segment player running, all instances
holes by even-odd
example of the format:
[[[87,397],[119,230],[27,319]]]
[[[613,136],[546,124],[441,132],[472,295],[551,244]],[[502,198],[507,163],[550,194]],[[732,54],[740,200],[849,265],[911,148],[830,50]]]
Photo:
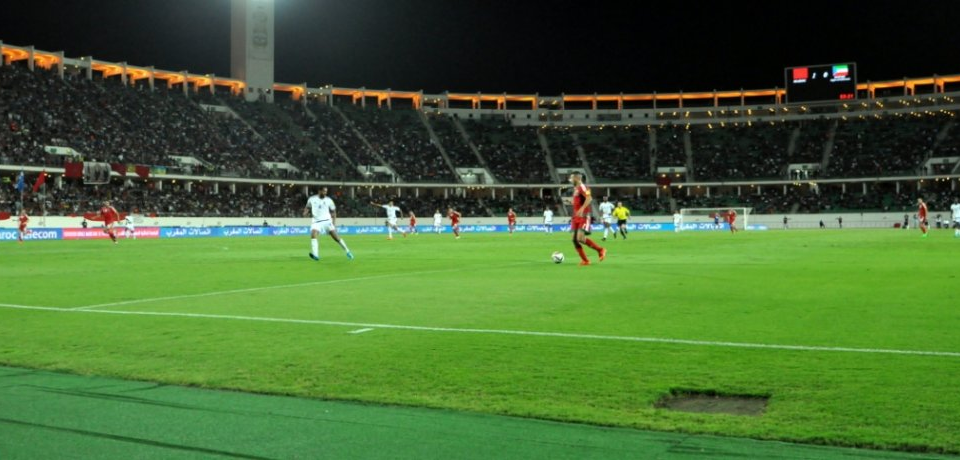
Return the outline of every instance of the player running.
[[[130,238],[136,239],[135,226],[132,216],[127,215],[123,221],[124,226],[125,230],[125,238],[129,239]]]
[[[18,219],[18,243],[23,243],[25,235],[32,233],[27,227],[29,220],[29,218],[25,210],[22,209]]]
[[[583,183],[581,173],[576,172],[570,174],[569,180],[574,185],[573,198],[573,216],[571,228],[573,235],[573,243],[581,259],[581,266],[591,265],[581,245],[585,244],[598,252],[600,262],[605,261],[606,255],[606,250],[598,245],[589,238],[585,237],[590,228],[591,205],[592,199],[589,188]]]
[[[309,198],[303,211],[303,217],[312,216],[311,229],[311,251],[308,256],[315,261],[319,261],[319,243],[317,237],[319,233],[326,233],[343,248],[349,260],[353,260],[354,256],[347,246],[345,242],[338,234],[335,226],[336,216],[336,206],[332,199],[327,195],[328,191],[327,187],[320,187],[317,191],[317,193]]]
[[[435,233],[440,234],[442,231],[442,215],[439,209],[436,209],[435,213],[433,216],[433,226]]]
[[[385,206],[374,202],[370,202],[371,205],[385,209],[386,213],[386,219],[385,224],[388,231],[388,240],[392,240],[394,231],[402,233],[405,238],[407,233],[400,230],[397,225],[397,216],[401,211],[399,207],[395,206],[391,199]]]
[[[552,210],[546,207],[543,213],[545,230],[546,233],[553,233],[552,223],[553,225],[553,216],[554,214]]]
[[[726,215],[726,219],[728,224],[730,228],[731,233],[736,233],[737,230],[735,222],[736,222],[737,214],[734,209],[729,209]]]
[[[598,207],[601,213],[601,217],[604,227],[604,231],[602,240],[606,241],[608,235],[611,229],[612,219],[612,212],[614,208],[613,204],[609,202],[608,197],[604,196],[601,203]]]
[[[104,233],[108,234],[114,244],[119,244],[116,236],[116,232],[114,228],[115,224],[120,220],[119,214],[115,208],[111,206],[111,202],[108,200],[103,202],[99,212],[101,218],[104,222],[104,227],[103,229]]]
[[[417,221],[415,213],[412,210],[408,212],[409,218],[409,224],[408,233],[413,234],[417,233],[416,232],[416,225]]]
[[[459,222],[462,216],[460,212],[456,211],[452,208],[448,208],[448,216],[451,221],[451,227],[455,236],[455,239],[460,239],[460,231]]]
[[[682,215],[679,210],[676,210],[673,215],[673,222],[675,234],[676,233],[681,231],[682,223]]]
[[[507,214],[508,228],[509,234],[513,234],[515,230],[516,224],[516,215],[513,209],[509,207]]]
[[[960,203],[956,197],[953,203],[950,208],[952,213],[952,224],[955,232],[954,234],[955,238],[960,238]]]
[[[624,206],[621,201],[618,201],[616,206],[613,212],[613,216],[617,219],[617,229],[622,236],[623,236],[624,241],[627,237],[627,220],[630,214],[629,209]],[[614,232],[614,240],[617,236],[617,232]]]
[[[922,233],[922,237],[926,238],[928,234],[928,224],[927,219],[928,209],[927,205],[921,197],[917,199],[918,208],[917,217],[918,221],[918,225]]]

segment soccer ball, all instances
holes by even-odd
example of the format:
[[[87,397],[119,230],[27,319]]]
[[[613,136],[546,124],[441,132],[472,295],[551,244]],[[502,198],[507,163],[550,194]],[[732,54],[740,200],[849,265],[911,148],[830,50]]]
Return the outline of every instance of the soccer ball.
[[[553,262],[558,264],[563,262],[564,260],[564,255],[562,252],[556,251],[552,254],[552,260]]]

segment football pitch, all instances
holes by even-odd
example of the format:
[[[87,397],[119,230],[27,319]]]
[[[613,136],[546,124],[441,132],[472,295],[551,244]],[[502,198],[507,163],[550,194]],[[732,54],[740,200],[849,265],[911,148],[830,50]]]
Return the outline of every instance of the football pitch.
[[[468,234],[456,241],[451,235],[422,234],[388,241],[381,236],[346,236],[356,260],[350,261],[328,237],[321,238],[321,261],[310,261],[307,237],[101,241],[57,241],[0,244],[2,291],[0,314],[0,364],[125,379],[323,399],[445,409],[622,427],[919,452],[960,453],[960,269],[960,239],[941,229],[922,240],[916,230],[794,230],[757,232],[632,233],[627,240],[598,241],[610,250],[606,261],[580,267],[568,234]],[[674,392],[768,398],[759,415],[675,411],[657,403]],[[549,260],[556,249],[567,255],[562,265]]]

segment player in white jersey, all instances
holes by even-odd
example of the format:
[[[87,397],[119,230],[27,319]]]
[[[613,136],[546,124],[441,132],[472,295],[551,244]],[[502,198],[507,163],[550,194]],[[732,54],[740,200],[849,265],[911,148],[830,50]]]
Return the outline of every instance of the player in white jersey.
[[[443,217],[438,208],[433,216],[433,225],[434,231],[439,235],[442,231],[442,219]]]
[[[676,210],[673,215],[673,223],[675,231],[675,232],[679,232],[681,231],[682,223],[682,215],[679,210]]]
[[[608,201],[608,197],[604,196],[601,203],[598,207],[601,213],[601,219],[604,226],[604,232],[602,240],[605,241],[611,229],[611,225],[613,220],[612,216],[612,212],[615,206],[610,202]]]
[[[960,238],[960,203],[956,197],[953,203],[950,208],[952,213],[952,224],[955,232],[954,234],[955,238]]]
[[[388,239],[392,240],[394,231],[401,233],[406,237],[406,233],[399,229],[397,223],[398,215],[401,211],[400,207],[395,206],[391,199],[387,204],[383,205],[375,202],[370,202],[371,205],[385,209],[386,215],[386,219],[385,224],[388,231]]]
[[[136,239],[135,229],[135,225],[132,217],[128,215],[123,221],[124,226],[125,230],[125,238],[129,239],[130,238]]]
[[[314,260],[319,260],[319,243],[317,237],[319,233],[326,233],[343,248],[349,260],[353,260],[354,256],[347,246],[345,242],[338,234],[335,226],[336,216],[336,207],[332,199],[327,196],[328,191],[326,187],[320,187],[317,191],[316,195],[311,196],[308,200],[303,212],[304,217],[312,216],[311,229],[311,251],[308,256]]]
[[[546,208],[543,213],[545,229],[546,233],[553,233],[552,223],[553,225],[553,212],[550,208]]]

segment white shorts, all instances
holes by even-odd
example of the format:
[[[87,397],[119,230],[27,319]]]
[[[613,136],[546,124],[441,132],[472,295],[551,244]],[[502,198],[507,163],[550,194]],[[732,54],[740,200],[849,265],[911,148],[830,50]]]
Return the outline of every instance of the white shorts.
[[[134,232],[135,230],[135,229],[134,225],[127,225],[125,227],[127,231]]]
[[[331,220],[324,220],[311,223],[311,232],[316,231],[322,234],[326,234],[332,231],[337,231]]]
[[[544,223],[544,225],[552,225],[552,220],[545,220]]]
[[[397,219],[393,218],[395,219],[388,219],[386,220],[386,224],[390,226],[397,226]]]
[[[611,224],[612,222],[612,216],[603,216],[602,219],[602,223],[607,224]]]

